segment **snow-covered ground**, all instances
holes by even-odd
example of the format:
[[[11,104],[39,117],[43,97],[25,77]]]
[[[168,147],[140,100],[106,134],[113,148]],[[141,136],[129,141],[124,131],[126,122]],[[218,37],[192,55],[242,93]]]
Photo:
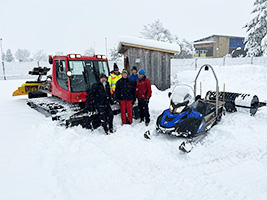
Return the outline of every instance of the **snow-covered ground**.
[[[77,127],[66,129],[26,105],[26,96],[12,97],[12,92],[26,80],[0,80],[0,86],[1,90],[0,115],[1,130],[0,135],[0,200],[46,200],[55,199],[59,200],[108,199],[205,199],[252,199],[267,199],[267,107],[263,107],[252,117],[247,112],[226,113],[220,123],[212,128],[202,143],[197,145],[190,154],[185,154],[179,151],[178,146],[183,139],[161,135],[156,136],[151,140],[147,140],[142,137],[145,130],[154,130],[156,117],[169,105],[167,94],[170,90],[164,91],[158,91],[154,86],[150,106],[151,122],[148,127],[135,121],[132,125],[121,126],[120,116],[115,116],[114,123],[117,130],[113,135],[104,135],[102,128],[92,131]],[[219,82],[220,89],[225,85],[226,91],[257,94],[261,101],[267,100],[267,66],[246,65],[224,66],[214,66]],[[172,72],[172,82],[192,85],[197,72],[193,69],[185,70],[180,70],[173,63]],[[211,73],[204,71],[199,78],[202,83],[202,96],[208,90],[215,90],[215,83]]]

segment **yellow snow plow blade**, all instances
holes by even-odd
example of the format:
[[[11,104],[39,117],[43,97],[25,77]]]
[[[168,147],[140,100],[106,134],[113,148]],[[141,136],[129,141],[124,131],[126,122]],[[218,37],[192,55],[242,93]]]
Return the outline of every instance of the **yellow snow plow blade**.
[[[26,95],[30,92],[33,92],[38,90],[38,86],[41,85],[45,84],[41,82],[29,83],[25,82],[27,83],[22,84],[22,86],[21,87],[17,87],[19,88],[15,91],[14,91],[12,96],[25,95]]]

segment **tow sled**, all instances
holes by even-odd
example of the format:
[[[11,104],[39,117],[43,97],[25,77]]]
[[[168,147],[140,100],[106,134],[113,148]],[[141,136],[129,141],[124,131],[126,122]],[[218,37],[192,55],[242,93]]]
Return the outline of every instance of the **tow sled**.
[[[258,96],[256,95],[247,94],[243,93],[225,92],[219,92],[218,97],[220,101],[224,101],[225,103],[225,108],[227,112],[233,112],[240,111],[250,113],[251,116],[254,116],[259,109],[260,108],[264,106],[266,106],[266,102],[260,102]],[[216,92],[212,91],[208,91],[206,94],[205,99],[214,100],[215,100],[216,96]]]

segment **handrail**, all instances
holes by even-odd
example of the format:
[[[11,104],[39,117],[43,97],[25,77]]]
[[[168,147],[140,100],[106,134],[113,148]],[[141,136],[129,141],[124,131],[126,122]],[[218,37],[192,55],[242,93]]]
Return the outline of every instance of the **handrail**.
[[[211,68],[216,81],[216,118],[218,115],[218,98],[219,94],[218,96],[219,91],[218,84],[218,80],[214,70],[212,66],[208,64],[204,64],[200,69],[195,79],[194,88],[194,98],[196,98],[196,92],[197,80],[200,73],[203,68],[205,67],[205,70],[209,70],[207,69]]]

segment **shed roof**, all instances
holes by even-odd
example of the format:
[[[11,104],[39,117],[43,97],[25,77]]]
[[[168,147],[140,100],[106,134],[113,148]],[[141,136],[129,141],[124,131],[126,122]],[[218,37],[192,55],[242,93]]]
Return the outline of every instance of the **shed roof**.
[[[124,36],[120,36],[122,37],[119,37],[118,52],[121,53],[125,53],[128,49],[130,47],[134,47],[139,48],[152,50],[169,53],[176,54],[180,52],[180,47],[178,44],[174,44],[163,42],[162,42],[151,40],[140,38]]]

